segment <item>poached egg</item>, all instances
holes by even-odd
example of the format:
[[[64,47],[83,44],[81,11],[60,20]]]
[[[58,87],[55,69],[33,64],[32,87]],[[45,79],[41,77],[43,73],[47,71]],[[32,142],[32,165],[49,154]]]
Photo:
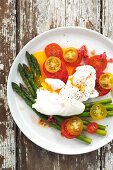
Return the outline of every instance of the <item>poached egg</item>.
[[[90,98],[94,98],[98,97],[99,94],[98,94],[97,90],[95,90],[96,73],[95,69],[92,66],[88,65],[83,65],[85,66],[80,66],[76,68],[76,72],[71,76],[69,78],[64,88],[61,89],[60,94],[61,94],[67,98],[68,97],[70,97],[74,99],[78,100],[82,102],[88,100]]]
[[[62,81],[58,79],[47,78],[46,77],[45,82],[42,83],[42,87],[38,89],[37,90],[37,97],[34,104],[31,106],[34,108],[39,112],[44,114],[47,115],[57,115],[66,116],[77,115],[83,112],[85,108],[85,106],[82,102],[87,100],[90,98],[96,97],[98,96],[98,92],[95,89],[96,72],[94,68],[92,66],[86,65],[85,66],[81,66],[77,67],[75,72],[71,77],[70,75],[66,84]]]
[[[85,108],[84,104],[83,103],[76,100],[76,99],[73,101],[67,98],[68,99],[64,98],[61,98],[63,97],[59,95],[59,94],[55,92],[51,92],[43,89],[38,89],[37,92],[37,98],[35,104],[34,104],[31,106],[37,110],[37,111],[47,115],[54,115],[69,116],[79,114],[83,112]]]

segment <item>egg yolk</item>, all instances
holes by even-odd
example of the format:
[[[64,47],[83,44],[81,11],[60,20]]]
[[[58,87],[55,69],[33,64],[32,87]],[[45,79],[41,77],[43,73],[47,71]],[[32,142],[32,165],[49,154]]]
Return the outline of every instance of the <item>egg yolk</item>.
[[[45,82],[42,82],[41,84],[44,89],[49,91],[52,92],[54,91],[50,85]]]
[[[50,86],[52,85],[47,84],[49,83],[43,82],[41,84],[43,88],[43,89],[47,90],[51,92],[54,92],[59,93],[61,89],[53,90],[54,89]]]

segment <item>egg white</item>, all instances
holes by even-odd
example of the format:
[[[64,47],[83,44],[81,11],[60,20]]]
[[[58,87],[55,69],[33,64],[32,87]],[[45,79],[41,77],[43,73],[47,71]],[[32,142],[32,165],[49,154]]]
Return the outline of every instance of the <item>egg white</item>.
[[[34,104],[31,106],[34,108],[38,111],[46,115],[57,115],[66,116],[77,115],[83,112],[85,108],[85,106],[82,102],[87,100],[90,98],[94,98],[98,96],[98,92],[95,89],[96,73],[95,69],[91,66],[87,65],[83,66],[81,66],[77,67],[75,73],[71,76],[68,79],[68,80],[66,84],[60,80],[59,79],[55,79],[49,78],[45,79],[45,83],[50,86],[52,90],[46,89],[46,85],[42,88],[37,89],[37,97]],[[56,92],[56,90],[59,90],[59,92]]]

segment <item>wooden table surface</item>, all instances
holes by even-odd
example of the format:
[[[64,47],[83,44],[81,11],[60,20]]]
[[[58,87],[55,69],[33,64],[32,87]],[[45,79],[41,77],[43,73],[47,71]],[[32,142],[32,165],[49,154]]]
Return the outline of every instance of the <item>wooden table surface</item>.
[[[108,144],[100,149],[86,154],[74,156],[67,156],[53,153],[45,150],[37,146],[24,136],[22,132],[18,128],[13,120],[8,107],[7,100],[6,92],[7,84],[7,79],[10,67],[17,54],[24,45],[30,40],[37,35],[45,31],[56,27],[65,26],[77,26],[86,27],[97,31],[112,39],[113,41],[113,0],[0,0],[0,34],[1,32],[0,55],[0,170],[14,170],[12,169],[21,170],[113,170],[113,146],[112,142]]]

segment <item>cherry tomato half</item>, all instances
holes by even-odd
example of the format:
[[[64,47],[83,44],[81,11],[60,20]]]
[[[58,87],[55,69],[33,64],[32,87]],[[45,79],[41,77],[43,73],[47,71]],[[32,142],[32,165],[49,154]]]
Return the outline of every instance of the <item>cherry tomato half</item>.
[[[110,92],[110,89],[105,89],[100,86],[99,81],[100,76],[104,73],[102,72],[98,73],[96,75],[97,78],[96,81],[96,86],[95,87],[99,94],[99,96],[103,96]]]
[[[65,65],[62,61],[61,63],[61,67],[60,70],[54,73],[51,73],[46,70],[45,63],[44,63],[43,68],[44,74],[45,72],[46,77],[50,78],[59,79],[63,81],[65,84],[67,82],[68,78],[68,73]]]
[[[82,133],[83,127],[83,122],[79,117],[75,116],[73,117],[69,119],[68,118],[67,126],[67,130],[71,135],[75,135],[76,136],[80,135],[81,131]]]
[[[100,76],[99,81],[99,83],[102,88],[107,89],[112,89],[113,87],[113,74],[109,73],[104,73]]]
[[[51,57],[47,58],[47,60],[45,62],[45,66],[46,70],[50,73],[55,73],[61,69],[61,60],[57,57]]]
[[[106,53],[104,53],[100,55],[96,55],[89,58],[88,63],[90,65],[95,68],[97,72],[101,72],[106,68],[107,64],[107,58]]]
[[[103,96],[109,93],[110,91],[110,89],[105,89],[100,86],[99,82],[96,82],[95,90],[96,88],[97,92],[98,90],[99,96]]]
[[[48,45],[45,47],[45,53],[47,57],[55,56],[56,57],[62,58],[63,57],[63,53],[62,49],[59,45],[55,43],[52,43]]]
[[[105,107],[101,104],[95,104],[91,107],[90,112],[90,114],[93,120],[99,120],[104,119],[107,115],[107,111]]]
[[[71,63],[75,62],[76,61],[78,57],[78,53],[77,49],[76,49],[72,47],[65,49],[65,51],[63,57],[66,62]]]
[[[96,122],[92,122],[88,124],[87,127],[87,132],[91,134],[97,133],[96,132],[98,128],[98,124]]]
[[[76,137],[74,135],[70,135],[66,128],[66,125],[68,120],[65,120],[61,125],[61,135],[69,139],[72,139]]]
[[[73,138],[79,136],[83,129],[83,122],[79,117],[75,116],[73,117],[68,119],[64,121],[61,127],[61,134],[66,137],[68,138],[68,134],[69,135]]]

